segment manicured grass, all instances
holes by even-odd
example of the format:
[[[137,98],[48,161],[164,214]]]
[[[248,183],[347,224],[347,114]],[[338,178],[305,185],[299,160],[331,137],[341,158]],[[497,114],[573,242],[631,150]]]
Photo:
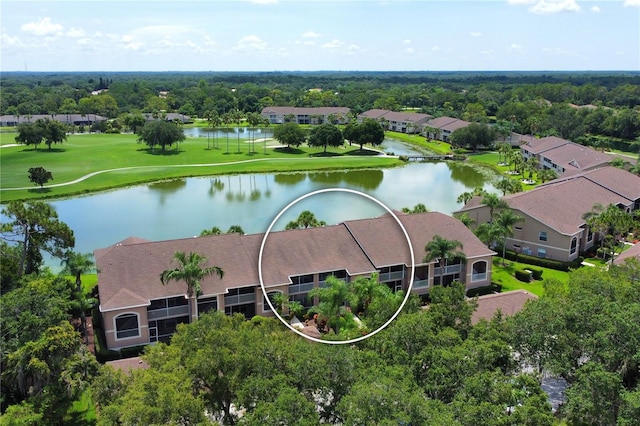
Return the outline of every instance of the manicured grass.
[[[1,202],[39,198],[67,196],[158,180],[182,177],[258,172],[278,172],[400,166],[401,161],[395,158],[366,155],[348,146],[328,149],[330,156],[322,155],[323,149],[304,147],[294,150],[267,148],[265,153],[262,140],[255,140],[255,153],[249,153],[251,143],[240,138],[240,153],[237,138],[229,138],[229,150],[228,154],[226,137],[218,140],[219,148],[208,149],[206,140],[202,138],[189,138],[176,148],[169,148],[164,154],[158,148],[153,155],[145,145],[137,144],[135,134],[83,134],[69,136],[65,143],[53,146],[51,150],[42,145],[38,150],[24,146],[2,148],[0,160]],[[71,185],[46,188],[42,191],[28,181],[28,168],[40,166],[52,172],[54,179],[49,186],[73,181],[94,172],[102,172],[87,179]],[[7,137],[14,138],[9,134],[2,134],[0,138],[0,143],[4,143]],[[7,188],[29,188],[18,190],[7,190]]]
[[[569,278],[569,273],[547,268],[535,266],[534,268],[543,270],[542,280],[534,281],[527,283],[521,281],[515,278],[514,274],[516,269],[526,269],[528,265],[519,262],[507,261],[503,267],[503,259],[496,256],[493,260],[492,282],[502,285],[502,292],[519,289],[523,289],[539,296],[544,294],[543,280],[553,278],[563,283],[567,283]]]
[[[387,131],[385,132],[388,137],[404,142],[424,148],[436,154],[452,154],[451,145],[448,143],[435,140],[431,140],[427,141],[425,137],[421,135],[409,134],[398,132]]]
[[[65,425],[82,426],[96,425],[96,414],[95,405],[92,399],[91,392],[87,390],[88,391],[83,392],[79,400],[74,402],[68,411],[65,420]]]

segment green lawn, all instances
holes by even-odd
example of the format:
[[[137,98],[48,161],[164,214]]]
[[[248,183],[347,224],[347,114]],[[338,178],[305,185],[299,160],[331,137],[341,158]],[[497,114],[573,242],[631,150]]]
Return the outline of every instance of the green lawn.
[[[435,140],[427,140],[423,135],[410,134],[388,131],[384,133],[390,138],[394,139],[424,148],[436,154],[452,154],[451,145],[448,143]]]
[[[219,149],[208,149],[206,138],[189,138],[176,149],[171,147],[164,155],[157,148],[155,154],[150,153],[145,145],[137,144],[135,134],[83,134],[69,136],[65,143],[53,146],[51,150],[42,145],[38,150],[24,146],[2,148],[0,159],[0,201],[67,196],[157,180],[181,177],[258,172],[299,171],[400,166],[401,161],[395,158],[364,155],[358,150],[348,146],[328,149],[328,155],[324,155],[321,148],[302,147],[294,150],[267,147],[266,154],[261,140],[255,140],[255,153],[249,153],[250,143],[245,139],[240,139],[240,150],[238,154],[238,139],[229,138],[229,154],[226,147],[226,138],[218,139]],[[52,172],[54,180],[48,183],[52,185],[73,181],[91,173],[101,172],[95,176],[71,185],[49,188],[42,191],[29,182],[27,169],[40,166]],[[0,134],[0,144],[6,144],[6,139],[14,140],[15,134]],[[6,188],[24,188],[30,189],[12,190]]]
[[[495,257],[493,261],[492,282],[497,283],[502,285],[502,292],[507,291],[523,289],[539,296],[544,294],[543,280],[553,278],[567,284],[569,277],[569,273],[547,268],[535,266],[535,268],[543,270],[542,280],[525,283],[515,278],[514,273],[516,269],[525,269],[528,265],[521,263],[507,260],[505,266],[502,265],[503,259],[499,257]]]

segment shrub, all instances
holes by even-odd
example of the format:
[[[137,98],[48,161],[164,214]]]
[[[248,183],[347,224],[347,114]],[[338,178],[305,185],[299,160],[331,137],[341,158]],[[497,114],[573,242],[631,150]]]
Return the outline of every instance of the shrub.
[[[530,282],[531,278],[531,272],[527,270],[516,270],[515,273],[515,277],[519,280],[523,282]]]
[[[146,346],[147,345],[138,345],[140,346],[136,346],[124,348],[121,349],[120,352],[122,358],[129,358],[138,356],[142,354]]]
[[[529,268],[529,269],[532,273],[532,278],[535,280],[541,280],[542,278],[543,270],[541,269],[533,268]]]
[[[105,342],[103,329],[97,328],[94,324],[94,333],[95,355],[97,361],[101,363],[106,363],[104,362],[120,359],[120,352],[108,350]]]
[[[409,160],[408,156],[404,155],[400,155],[402,156],[399,156],[399,160],[403,161],[404,162],[408,162]]]

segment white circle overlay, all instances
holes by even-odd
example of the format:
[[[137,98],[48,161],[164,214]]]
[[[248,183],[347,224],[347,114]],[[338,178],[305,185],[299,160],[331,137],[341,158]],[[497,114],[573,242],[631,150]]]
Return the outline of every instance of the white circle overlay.
[[[326,188],[307,193],[288,204],[272,221],[264,235],[260,248],[258,260],[258,271],[259,279],[263,295],[271,310],[282,323],[295,333],[305,338],[315,342],[329,344],[350,344],[358,342],[373,336],[385,328],[399,315],[406,303],[411,293],[415,274],[415,259],[410,238],[404,226],[393,211],[376,198],[362,192],[345,188]],[[411,268],[410,279],[407,291],[401,305],[388,321],[378,328],[371,332],[363,336],[356,338],[342,341],[324,340],[309,336],[294,327],[278,313],[267,294],[263,279],[262,268],[262,261],[264,248],[268,237],[273,227],[283,214],[293,206],[299,202],[307,198],[318,194],[331,192],[342,192],[357,195],[365,198],[376,203],[389,213],[395,220],[402,231],[407,242],[411,259]]]

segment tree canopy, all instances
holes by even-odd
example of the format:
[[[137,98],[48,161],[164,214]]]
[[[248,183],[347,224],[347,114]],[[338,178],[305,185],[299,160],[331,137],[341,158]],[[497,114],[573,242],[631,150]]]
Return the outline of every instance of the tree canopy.
[[[153,151],[156,146],[160,146],[163,152],[174,144],[184,141],[186,138],[183,131],[177,124],[163,120],[155,120],[151,121],[148,121],[140,131],[137,139],[138,143],[145,143]]]
[[[331,146],[335,147],[343,145],[344,140],[342,133],[338,127],[332,124],[326,123],[312,128],[308,140],[309,146],[324,147],[324,151],[326,154],[327,147]]]
[[[275,127],[273,134],[274,138],[280,143],[287,146],[289,148],[292,146],[296,147],[301,145],[306,139],[306,133],[297,123],[291,122],[286,122],[282,124]]]

